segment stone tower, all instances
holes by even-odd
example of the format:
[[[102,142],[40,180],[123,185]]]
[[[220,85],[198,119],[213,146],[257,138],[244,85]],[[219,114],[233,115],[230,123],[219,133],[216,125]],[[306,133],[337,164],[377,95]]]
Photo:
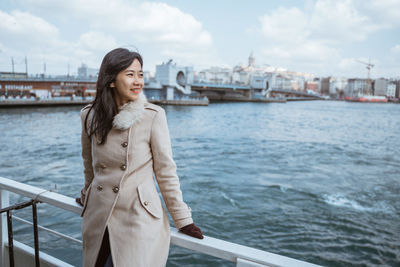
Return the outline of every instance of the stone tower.
[[[248,60],[248,66],[250,67],[254,67],[255,65],[255,57],[253,56],[253,52],[251,52],[249,57]]]

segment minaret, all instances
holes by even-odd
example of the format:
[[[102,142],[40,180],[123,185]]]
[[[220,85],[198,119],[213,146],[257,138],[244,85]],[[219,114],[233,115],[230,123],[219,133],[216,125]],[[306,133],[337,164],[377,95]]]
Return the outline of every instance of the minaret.
[[[253,50],[250,54],[249,58],[248,59],[248,66],[250,67],[254,67],[255,65],[255,59],[253,55]]]

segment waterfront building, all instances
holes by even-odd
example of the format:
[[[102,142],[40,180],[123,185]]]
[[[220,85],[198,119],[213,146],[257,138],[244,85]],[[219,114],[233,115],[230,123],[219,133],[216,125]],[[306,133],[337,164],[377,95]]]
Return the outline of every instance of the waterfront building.
[[[374,95],[377,96],[386,96],[387,92],[388,82],[388,80],[384,78],[379,78],[374,81]]]
[[[154,76],[154,74],[152,72],[148,71],[143,71],[143,75],[145,83],[145,84],[155,79]]]
[[[251,79],[251,73],[247,71],[243,71],[245,70],[238,72],[239,76],[239,84],[248,85]]]
[[[357,97],[360,95],[365,95],[367,90],[367,83],[367,79],[357,78],[350,78],[352,79],[348,79],[348,81],[345,92],[345,95],[349,97]],[[371,85],[368,86],[369,87],[368,91],[371,91]]]
[[[146,96],[150,99],[161,100],[171,100],[183,98],[188,96],[192,94],[191,90],[191,86],[193,83],[193,75],[194,77],[193,67],[183,66],[179,66],[171,60],[168,61],[156,66],[155,80],[149,78],[148,82],[145,86],[145,92]]]
[[[319,88],[319,83],[320,83],[319,79],[317,79],[313,81],[307,81],[306,84],[306,92],[310,92],[317,93],[320,91]]]
[[[305,91],[305,87],[306,81],[307,81],[305,77],[300,75],[295,75],[297,76],[292,77],[292,89],[294,90],[301,91]]]
[[[396,84],[393,82],[389,82],[387,86],[387,90],[386,95],[388,98],[395,98],[396,96]]]
[[[240,84],[240,76],[239,72],[233,72],[231,78],[231,83],[234,84]]]
[[[78,68],[77,72],[78,74],[78,78],[97,78],[99,70],[100,69],[94,68],[89,68],[86,64],[82,63],[83,64],[79,67]]]
[[[8,76],[2,76],[0,79],[0,96],[5,99],[14,99],[37,98],[44,99],[56,97],[69,97],[80,96],[84,97],[89,96],[94,96],[96,89],[95,84],[96,80],[87,78],[85,79],[79,79],[75,77],[68,76],[52,77],[46,77],[42,76],[36,77],[33,76],[29,77],[20,76],[19,78],[7,78]]]
[[[324,77],[326,78],[321,78],[320,83],[320,89],[319,91],[321,95],[326,95],[324,96],[330,95],[330,85],[331,77]]]
[[[266,93],[259,90],[288,90],[305,91],[306,87],[305,85],[306,81],[310,81],[314,78],[313,74],[300,72],[292,72],[282,68],[278,68],[268,65],[261,66],[256,66],[256,60],[252,51],[248,58],[248,64],[238,64],[231,69],[214,67],[209,69],[202,70],[196,74],[195,79],[195,83],[228,84],[242,86],[247,86],[255,89],[257,93]]]
[[[275,79],[275,83],[274,83],[272,88],[274,89],[291,90],[292,88],[292,82],[291,78],[287,75],[283,73],[280,73],[276,75]]]
[[[210,67],[212,68],[202,70],[195,75],[194,79],[196,83],[204,83],[223,84],[230,84],[232,81],[232,70],[228,68],[214,67]]]
[[[23,79],[28,78],[28,74],[25,72],[0,72],[0,79]]]
[[[329,91],[329,96],[332,98],[342,98],[344,97],[348,81],[348,79],[343,77],[332,77],[330,78]]]
[[[275,79],[275,75],[271,73],[269,73],[265,75],[256,75],[252,76],[250,85],[251,85],[252,88],[267,90],[269,89],[271,84],[274,84]]]

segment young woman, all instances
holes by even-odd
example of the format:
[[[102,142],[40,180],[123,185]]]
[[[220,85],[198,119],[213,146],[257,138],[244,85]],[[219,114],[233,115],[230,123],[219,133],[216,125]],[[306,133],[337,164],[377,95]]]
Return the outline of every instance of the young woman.
[[[176,166],[173,160],[169,134],[165,112],[161,107],[148,103],[142,91],[144,83],[142,57],[137,53],[119,47],[109,52],[103,59],[98,76],[96,97],[93,103],[82,109],[81,113],[82,127],[82,134],[81,138],[85,183],[77,202],[83,205],[82,215],[83,267],[103,266],[128,267],[148,267],[165,266],[168,257],[170,238],[170,228],[167,215],[162,205],[155,185],[154,174],[167,208],[177,228],[182,232],[197,238],[203,239],[202,231],[193,224],[190,208],[184,203],[176,170]]]

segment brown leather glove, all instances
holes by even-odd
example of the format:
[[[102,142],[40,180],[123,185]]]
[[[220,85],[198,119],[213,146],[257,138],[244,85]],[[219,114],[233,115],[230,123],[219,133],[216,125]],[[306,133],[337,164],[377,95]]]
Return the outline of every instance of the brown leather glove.
[[[83,206],[83,204],[81,200],[81,198],[77,198],[75,199],[76,203],[77,203],[82,206]]]
[[[187,225],[179,229],[179,231],[185,234],[199,239],[203,239],[204,238],[201,229],[192,223],[192,224]]]

